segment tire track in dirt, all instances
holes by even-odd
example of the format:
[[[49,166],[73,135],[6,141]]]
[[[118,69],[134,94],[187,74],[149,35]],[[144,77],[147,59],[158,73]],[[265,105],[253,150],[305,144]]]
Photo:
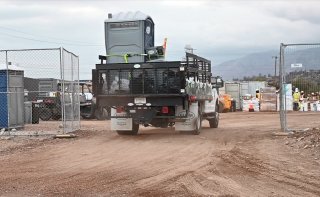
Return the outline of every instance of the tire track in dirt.
[[[248,174],[252,174],[252,176],[257,176],[258,179],[265,179],[272,180],[278,183],[284,184],[290,187],[285,189],[291,190],[292,194],[296,194],[298,189],[305,193],[310,194],[317,196],[320,196],[320,177],[298,173],[294,171],[291,171],[287,169],[280,169],[265,162],[261,160],[256,158],[252,155],[244,153],[239,149],[236,148],[231,151],[227,153],[222,154],[220,157],[222,161],[219,166],[229,165],[229,168],[238,169],[237,173],[242,174],[248,176]]]
[[[119,138],[109,142],[107,145],[101,139],[97,138],[83,141],[81,144],[75,143],[63,145],[55,149],[41,150],[46,152],[46,156],[35,154],[27,162],[24,157],[19,160],[15,160],[14,163],[18,164],[25,162],[24,168],[18,173],[23,173],[24,169],[30,171],[32,174],[33,183],[29,182],[30,185],[37,185],[47,178],[54,180],[50,185],[54,188],[59,187],[64,188],[65,185],[77,183],[81,185],[80,182],[98,178],[95,172],[106,172],[105,182],[115,184],[120,181],[123,184],[133,184],[142,189],[148,189],[171,178],[171,174],[178,176],[186,170],[191,169],[195,170],[200,166],[206,164],[206,158],[210,151],[211,145],[198,139],[198,143],[190,143],[194,141],[193,136],[187,136],[189,145],[182,144],[173,146],[165,142],[161,143],[157,142],[157,146],[154,146],[154,142],[148,141],[133,140],[125,138]],[[35,171],[42,166],[43,175],[39,176]],[[141,151],[148,151],[148,157],[141,157]],[[57,172],[56,176],[45,177],[53,172]],[[81,146],[86,151],[77,152]],[[44,191],[46,188],[39,187],[39,191]],[[111,191],[117,192],[117,189],[111,187]],[[128,149],[127,145],[130,145],[130,149]],[[78,172],[83,170],[83,174]],[[114,150],[115,145],[118,149]],[[150,152],[155,153],[150,155]]]

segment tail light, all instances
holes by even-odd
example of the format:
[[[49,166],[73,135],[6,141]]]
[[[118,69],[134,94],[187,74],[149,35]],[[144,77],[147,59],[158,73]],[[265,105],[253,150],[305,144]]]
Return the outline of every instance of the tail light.
[[[169,108],[166,106],[164,106],[163,108],[162,106],[161,113],[166,114],[170,113],[169,112]]]
[[[196,98],[197,100],[196,96],[192,95],[189,97],[189,101],[192,102],[196,102]]]
[[[116,113],[121,113],[125,111],[123,106],[120,106],[116,108]]]

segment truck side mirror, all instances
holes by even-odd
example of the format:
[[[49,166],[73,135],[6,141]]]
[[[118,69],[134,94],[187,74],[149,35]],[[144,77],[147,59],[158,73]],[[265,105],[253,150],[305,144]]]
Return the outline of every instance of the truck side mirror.
[[[218,76],[216,77],[212,77],[211,79],[211,83],[214,89],[215,88],[220,88],[224,87],[224,82],[222,78]]]

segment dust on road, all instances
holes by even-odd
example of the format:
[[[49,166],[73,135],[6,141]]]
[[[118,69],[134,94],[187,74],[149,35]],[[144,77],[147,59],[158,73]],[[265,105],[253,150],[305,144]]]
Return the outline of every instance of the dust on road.
[[[0,162],[2,167],[0,171],[0,195],[11,196],[19,195],[40,196],[72,195],[83,196],[118,196],[122,195],[135,196],[320,196],[320,161],[314,159],[312,150],[296,151],[287,143],[287,137],[281,136],[273,136],[272,133],[279,130],[279,118],[277,113],[229,113],[221,115],[220,128],[216,129],[209,128],[208,123],[204,122],[204,128],[199,136],[176,132],[171,128],[165,129],[143,128],[138,136],[119,136],[115,133],[108,130],[109,126],[109,121],[82,121],[82,131],[78,133],[79,137],[75,139],[43,139],[25,140],[17,139],[0,141]]]

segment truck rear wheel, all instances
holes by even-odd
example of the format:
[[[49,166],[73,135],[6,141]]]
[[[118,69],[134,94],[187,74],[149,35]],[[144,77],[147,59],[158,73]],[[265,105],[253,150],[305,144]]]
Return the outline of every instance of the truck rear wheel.
[[[201,117],[202,115],[200,110],[200,106],[198,112],[198,116],[195,122],[195,128],[192,132],[193,135],[199,135],[201,130],[202,124],[202,117]]]
[[[137,124],[133,123],[132,128],[132,130],[117,130],[118,135],[137,135],[138,133],[139,128],[139,124]]]
[[[210,128],[218,128],[219,122],[219,118],[214,118],[209,120]]]
[[[219,111],[216,107],[215,117],[211,119],[209,119],[209,122],[210,128],[218,128],[219,122],[219,112],[217,111]]]

